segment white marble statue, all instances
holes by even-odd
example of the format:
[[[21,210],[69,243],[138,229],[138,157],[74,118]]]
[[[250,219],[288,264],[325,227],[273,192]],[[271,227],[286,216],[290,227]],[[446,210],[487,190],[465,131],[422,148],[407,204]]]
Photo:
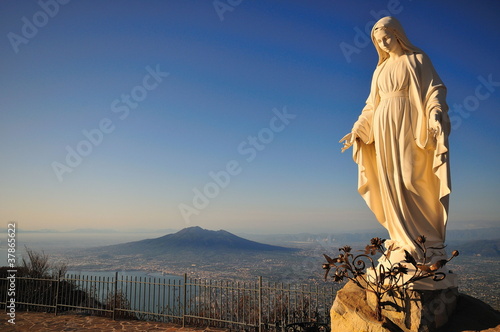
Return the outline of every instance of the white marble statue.
[[[371,33],[371,38],[379,56],[379,60],[373,75],[370,93],[365,106],[350,132],[341,139],[343,143],[342,153],[353,144],[353,157],[359,168],[358,190],[380,223],[388,230],[390,238],[389,244],[394,243],[397,248],[408,251],[416,257],[423,257],[416,242],[417,236],[424,235],[427,239],[426,246],[437,248],[428,250],[427,257],[431,256],[430,262],[445,257],[444,246],[450,188],[448,138],[450,128],[446,100],[446,88],[434,68],[429,58],[423,51],[411,44],[398,20],[392,17],[384,17],[375,24]]]

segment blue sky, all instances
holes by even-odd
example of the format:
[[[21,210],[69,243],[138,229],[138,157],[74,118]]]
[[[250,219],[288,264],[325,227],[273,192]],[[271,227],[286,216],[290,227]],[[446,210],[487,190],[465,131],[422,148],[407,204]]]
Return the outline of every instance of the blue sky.
[[[400,19],[411,41],[428,53],[447,88],[453,127],[451,146],[452,191],[449,224],[452,228],[472,221],[477,226],[500,222],[498,129],[500,124],[499,3],[495,1],[323,1],[219,1],[218,11],[212,1],[0,1],[0,68],[2,75],[0,86],[0,218],[2,222],[17,221],[20,228],[69,230],[79,228],[149,229],[180,228],[197,225],[210,229],[258,232],[329,232],[380,227],[357,191],[357,169],[350,152],[341,154],[338,140],[349,131],[364,105],[378,56],[363,31],[388,12]],[[356,51],[346,55],[346,44]],[[208,192],[204,200],[196,192]]]

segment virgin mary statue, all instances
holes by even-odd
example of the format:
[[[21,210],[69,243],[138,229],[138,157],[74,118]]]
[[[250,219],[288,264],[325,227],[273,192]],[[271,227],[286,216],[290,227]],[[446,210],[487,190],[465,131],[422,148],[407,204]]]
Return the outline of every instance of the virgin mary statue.
[[[343,137],[340,142],[344,142],[343,151],[353,145],[353,159],[359,166],[358,191],[381,224],[387,229],[394,248],[408,251],[421,259],[423,254],[415,240],[420,236],[425,235],[430,261],[441,259],[445,255],[444,248],[445,234],[448,212],[448,204],[451,187],[449,172],[448,136],[450,132],[449,119],[447,114],[446,89],[427,55],[418,48],[411,44],[398,20],[392,17],[384,17],[375,24],[371,32],[371,38],[379,56],[379,60],[372,79],[370,93],[365,106],[350,133]]]

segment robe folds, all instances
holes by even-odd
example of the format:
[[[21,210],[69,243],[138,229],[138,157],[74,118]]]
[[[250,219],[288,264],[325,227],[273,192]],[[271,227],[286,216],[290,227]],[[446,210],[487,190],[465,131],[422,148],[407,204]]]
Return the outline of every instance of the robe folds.
[[[416,242],[417,236],[424,235],[427,239],[426,247],[439,247],[444,245],[448,210],[449,196],[451,189],[448,144],[450,129],[446,100],[446,88],[434,68],[426,53],[405,53],[395,62],[385,61],[378,65],[373,75],[369,97],[363,110],[352,130],[358,136],[353,149],[353,159],[358,165],[358,191],[381,224],[388,230],[391,240],[412,253],[421,256]],[[440,115],[443,132],[436,136],[429,134],[429,120],[436,112]],[[436,255],[443,255],[442,250],[437,250]]]

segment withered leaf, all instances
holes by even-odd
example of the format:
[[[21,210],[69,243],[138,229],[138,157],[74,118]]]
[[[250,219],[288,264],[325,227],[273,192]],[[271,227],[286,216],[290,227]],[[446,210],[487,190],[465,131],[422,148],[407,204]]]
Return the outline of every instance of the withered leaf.
[[[431,268],[429,266],[421,264],[419,264],[415,266],[420,270],[424,272],[430,273],[431,272]]]
[[[405,254],[405,262],[410,263],[414,266],[417,267],[417,264],[415,258],[406,250],[404,250]]]
[[[325,254],[323,254],[327,261],[331,264],[335,264],[337,261],[337,259],[333,259],[327,255]]]
[[[430,266],[430,270],[433,271],[435,271],[444,266],[447,262],[447,260],[440,260]]]

